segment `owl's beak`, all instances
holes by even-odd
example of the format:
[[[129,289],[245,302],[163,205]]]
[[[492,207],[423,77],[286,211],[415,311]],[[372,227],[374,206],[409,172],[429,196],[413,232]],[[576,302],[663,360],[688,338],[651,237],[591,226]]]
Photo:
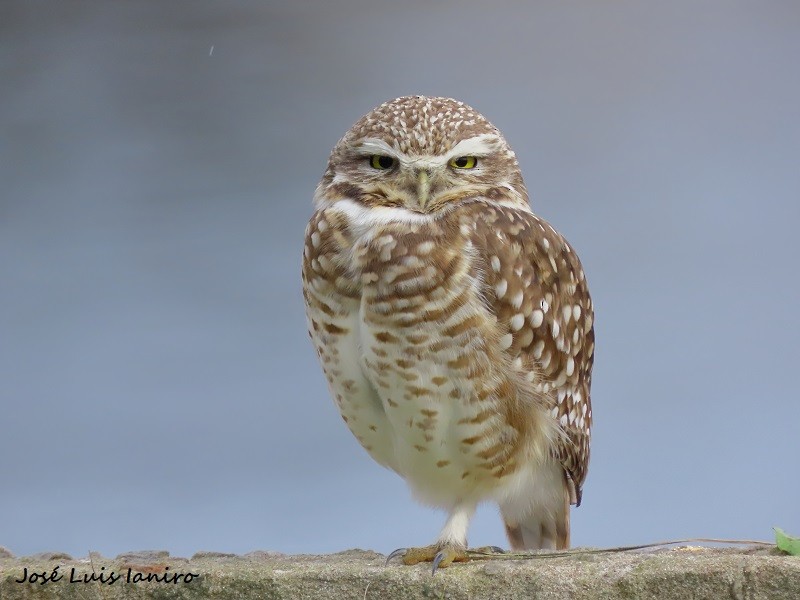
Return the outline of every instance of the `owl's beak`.
[[[419,170],[417,177],[417,200],[421,209],[424,209],[429,199],[430,189],[430,178],[429,173],[425,170]]]

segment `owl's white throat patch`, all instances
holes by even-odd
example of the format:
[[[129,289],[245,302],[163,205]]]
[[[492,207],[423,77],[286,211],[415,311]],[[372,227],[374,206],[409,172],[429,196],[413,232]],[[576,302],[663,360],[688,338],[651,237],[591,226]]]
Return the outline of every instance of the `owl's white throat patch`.
[[[347,218],[350,226],[359,237],[375,227],[393,223],[415,223],[419,224],[430,223],[435,219],[434,215],[416,212],[400,207],[374,206],[368,207],[349,199],[338,199],[328,209],[343,213]]]

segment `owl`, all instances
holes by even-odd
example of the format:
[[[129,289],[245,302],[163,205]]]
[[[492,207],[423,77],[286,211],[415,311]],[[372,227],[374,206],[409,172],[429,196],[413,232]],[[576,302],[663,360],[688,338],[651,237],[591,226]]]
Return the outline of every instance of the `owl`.
[[[594,347],[593,310],[585,275],[576,252],[552,226],[532,212],[516,156],[497,128],[470,106],[449,98],[410,96],[385,102],[361,118],[335,146],[314,198],[314,212],[306,229],[302,265],[302,281],[309,331],[334,400],[347,427],[374,460],[403,477],[418,501],[444,509],[449,517],[434,544],[394,551],[406,565],[430,560],[435,568],[467,560],[467,529],[478,503],[497,502],[512,549],[561,549],[569,547],[571,505],[579,505],[588,466],[592,417],[590,391]]]

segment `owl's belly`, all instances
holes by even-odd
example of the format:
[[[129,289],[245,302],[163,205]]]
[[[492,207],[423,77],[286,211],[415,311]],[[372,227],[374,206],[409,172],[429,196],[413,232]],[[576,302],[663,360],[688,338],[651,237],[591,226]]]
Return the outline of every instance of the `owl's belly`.
[[[373,459],[404,477],[418,498],[430,504],[448,506],[456,499],[480,491],[490,474],[482,465],[485,461],[479,455],[485,445],[478,439],[483,431],[478,423],[480,409],[466,401],[473,395],[473,385],[462,375],[447,367],[447,356],[453,354],[444,348],[435,353],[404,342],[408,338],[416,342],[424,338],[435,343],[438,336],[426,334],[423,330],[390,332],[385,328],[376,329],[363,322],[356,312],[345,318],[337,318],[335,328],[347,333],[327,336],[323,330],[311,334],[321,351],[323,368],[337,406],[348,428]]]
[[[418,500],[434,505],[450,506],[458,500],[467,498],[484,499],[506,482],[495,470],[498,446],[503,446],[501,416],[493,405],[493,400],[470,378],[468,370],[456,368],[464,350],[450,337],[443,334],[444,326],[397,328],[377,327],[362,320],[361,335],[364,373],[376,391],[385,412],[386,428],[392,437],[395,470],[405,478]]]

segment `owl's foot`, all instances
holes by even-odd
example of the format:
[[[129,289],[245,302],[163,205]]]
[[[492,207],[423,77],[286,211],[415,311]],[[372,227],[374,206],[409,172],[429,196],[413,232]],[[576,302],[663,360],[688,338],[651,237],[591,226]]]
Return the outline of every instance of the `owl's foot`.
[[[465,548],[449,544],[441,545],[436,544],[428,546],[415,548],[400,548],[392,552],[387,558],[387,564],[394,558],[400,557],[404,565],[413,565],[422,562],[432,562],[432,572],[434,575],[438,568],[445,568],[456,562],[465,562],[470,560]]]

